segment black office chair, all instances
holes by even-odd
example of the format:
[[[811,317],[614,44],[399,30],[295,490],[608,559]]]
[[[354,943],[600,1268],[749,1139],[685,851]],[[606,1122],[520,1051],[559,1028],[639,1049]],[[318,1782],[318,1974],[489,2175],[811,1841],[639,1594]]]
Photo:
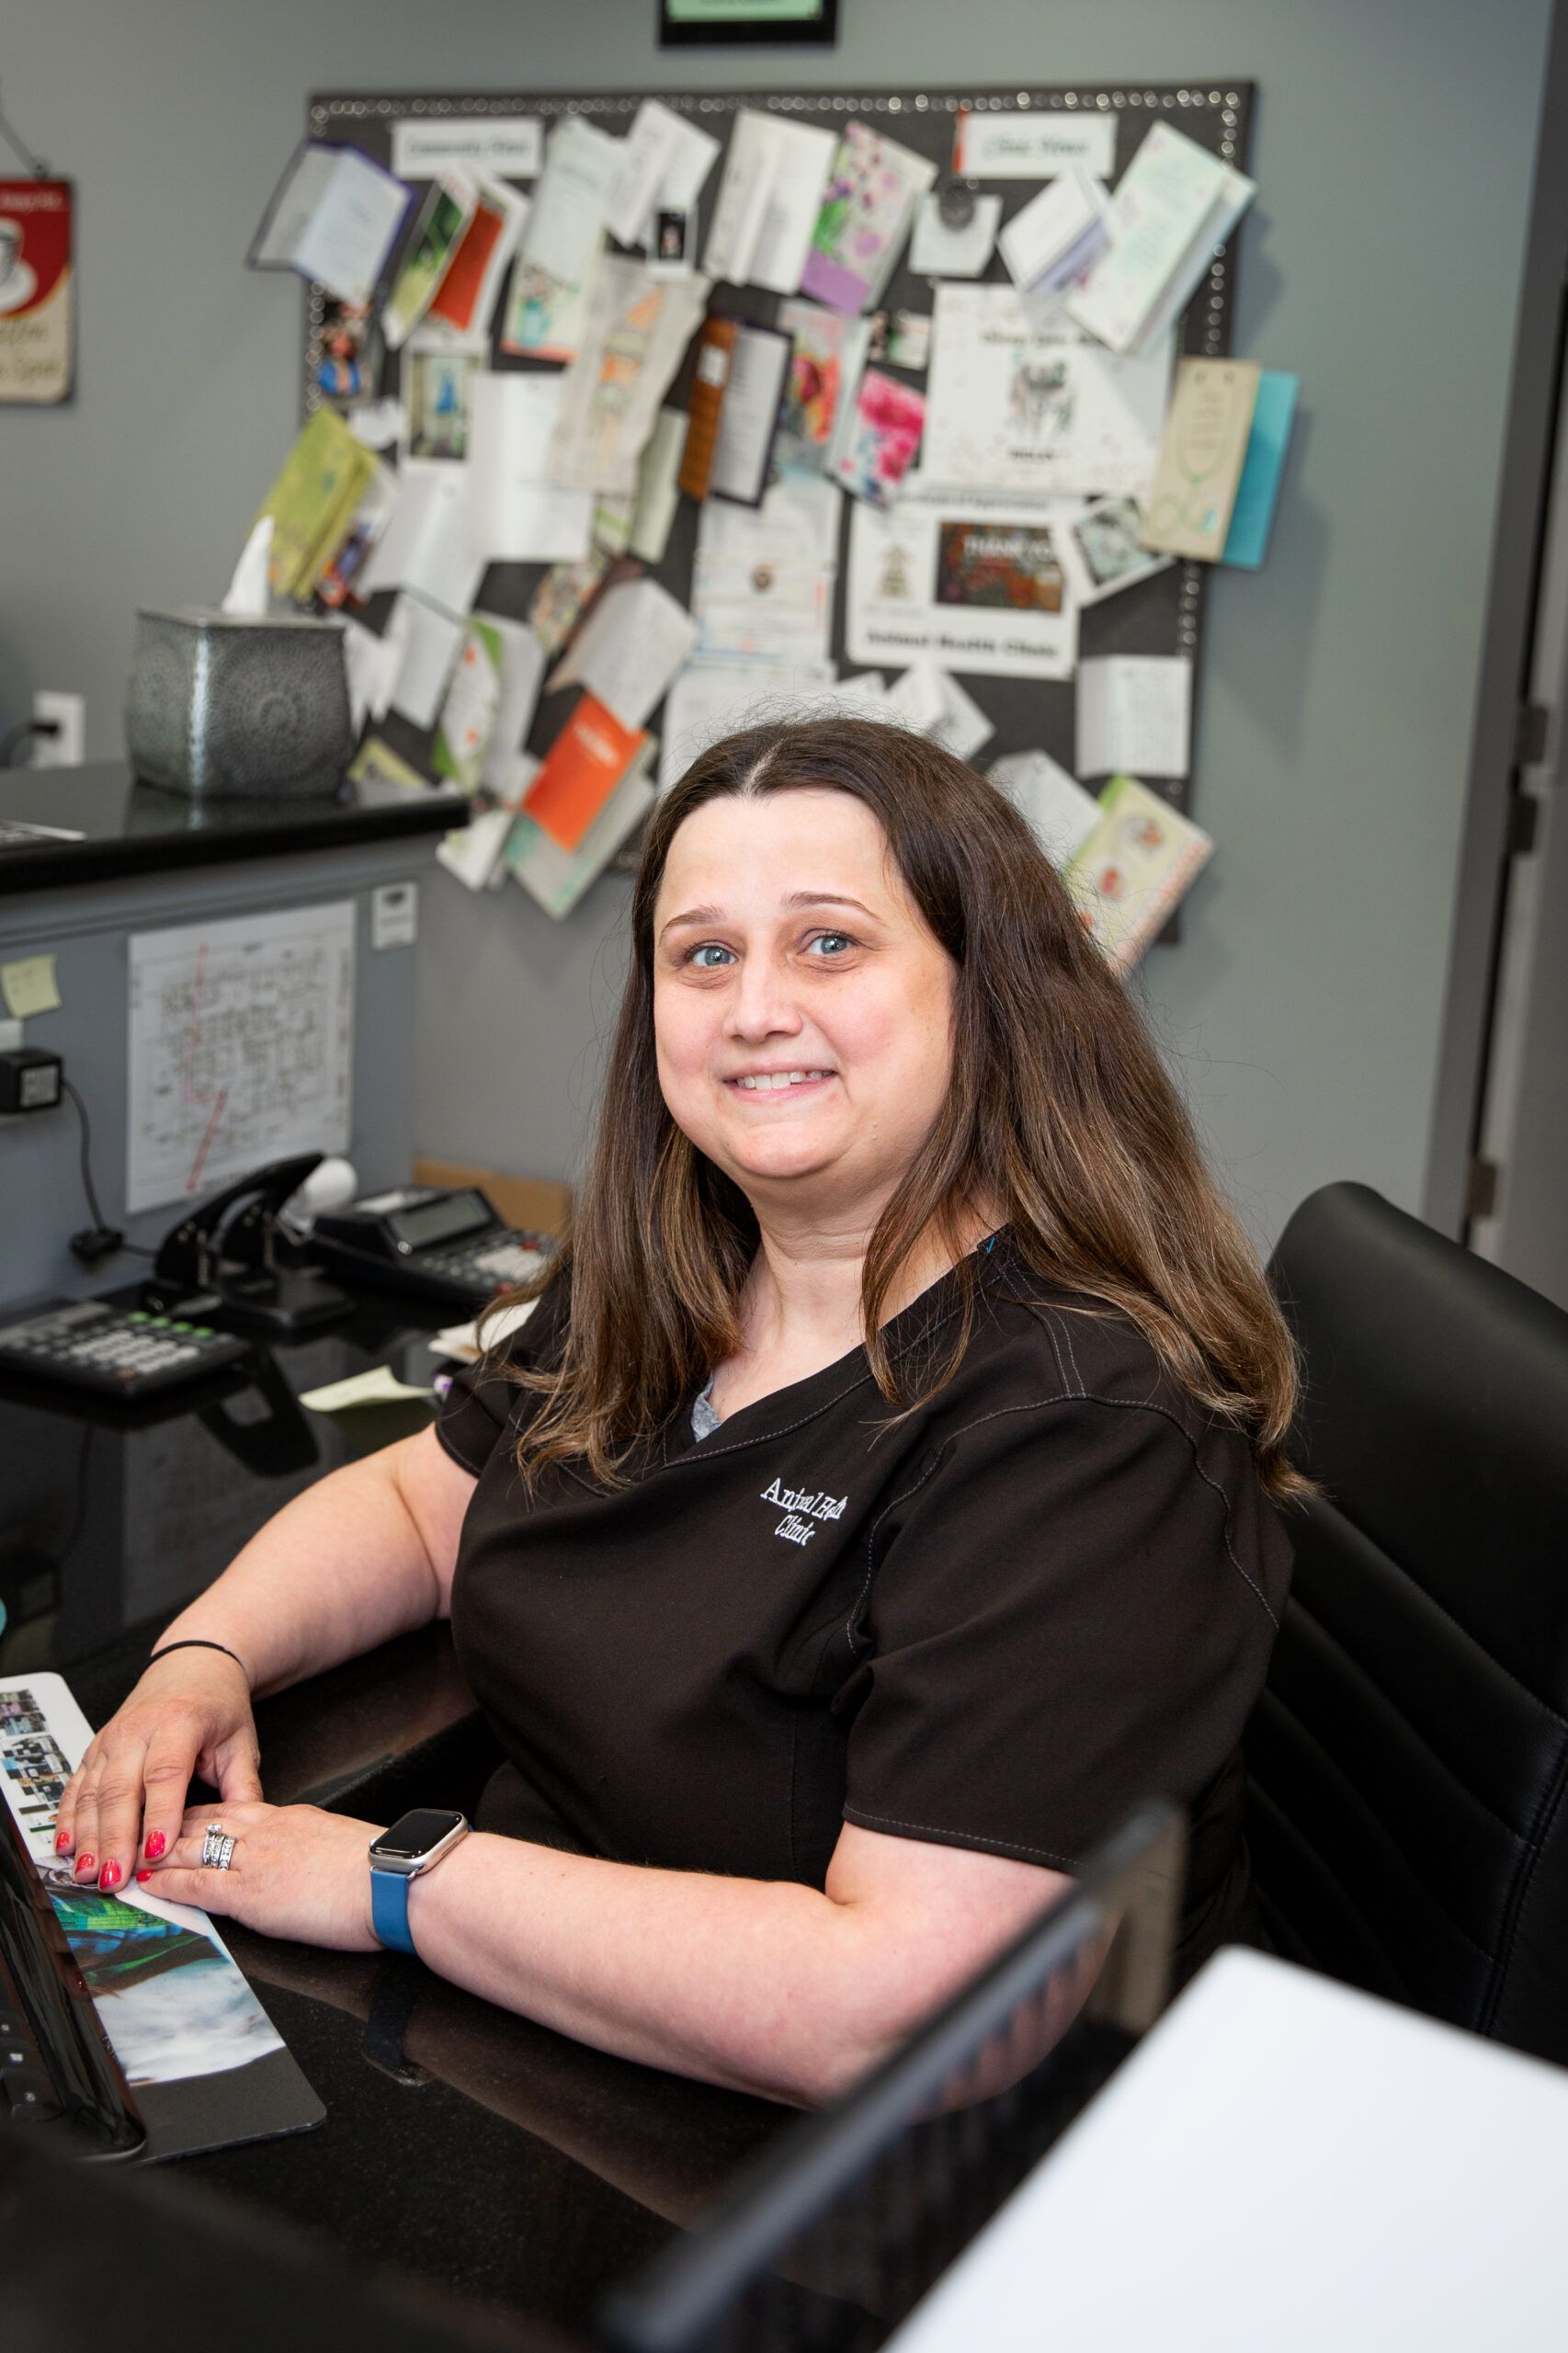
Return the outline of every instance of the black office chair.
[[[1286,1227],[1269,1272],[1307,1359],[1298,1458],[1328,1492],[1293,1519],[1296,1576],[1267,1689],[1248,1735],[1253,1860],[1265,1921],[1279,1952],[1370,1991],[1541,2056],[1568,2063],[1568,1314],[1362,1186],[1342,1182],[1312,1195]]]

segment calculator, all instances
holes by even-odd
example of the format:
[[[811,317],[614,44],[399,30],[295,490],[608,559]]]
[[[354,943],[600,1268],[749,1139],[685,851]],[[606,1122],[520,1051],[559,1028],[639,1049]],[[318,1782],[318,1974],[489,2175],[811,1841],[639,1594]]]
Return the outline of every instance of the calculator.
[[[54,1304],[0,1329],[0,1372],[34,1377],[133,1402],[235,1365],[251,1356],[249,1343],[200,1323],[125,1308],[97,1299]]]
[[[312,1253],[337,1280],[356,1280],[408,1293],[466,1317],[475,1313],[498,1293],[532,1278],[555,1246],[550,1236],[507,1227],[477,1188],[446,1191],[415,1186],[376,1196],[317,1217],[312,1237]]]

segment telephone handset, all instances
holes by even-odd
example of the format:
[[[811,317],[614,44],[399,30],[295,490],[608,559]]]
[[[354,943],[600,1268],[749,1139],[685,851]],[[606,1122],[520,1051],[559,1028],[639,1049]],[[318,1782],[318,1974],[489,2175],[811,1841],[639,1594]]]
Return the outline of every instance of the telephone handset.
[[[278,1256],[278,1222],[280,1210],[320,1164],[324,1154],[315,1151],[278,1160],[244,1176],[188,1211],[171,1230],[161,1245],[142,1298],[149,1310],[193,1309],[197,1303],[237,1330],[286,1335],[314,1329],[352,1313],[353,1301],[312,1268],[280,1264]]]

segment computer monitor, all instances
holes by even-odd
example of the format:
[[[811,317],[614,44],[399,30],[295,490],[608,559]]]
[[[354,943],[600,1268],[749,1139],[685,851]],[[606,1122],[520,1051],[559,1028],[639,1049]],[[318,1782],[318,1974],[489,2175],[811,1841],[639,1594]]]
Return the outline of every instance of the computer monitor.
[[[1186,1825],[1176,1809],[1160,1803],[1141,1809],[1089,1857],[1069,1891],[844,2100],[783,2131],[706,2219],[607,2300],[596,2321],[600,2342],[617,2353],[863,2353],[881,2344],[1119,2064],[1166,2005],[1185,1871]]]

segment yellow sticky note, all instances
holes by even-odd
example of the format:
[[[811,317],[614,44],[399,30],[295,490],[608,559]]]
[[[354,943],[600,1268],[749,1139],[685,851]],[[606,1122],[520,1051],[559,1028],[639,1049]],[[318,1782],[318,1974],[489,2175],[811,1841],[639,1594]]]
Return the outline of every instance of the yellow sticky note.
[[[0,964],[0,995],[11,1018],[23,1019],[60,1008],[62,1002],[56,978],[56,957],[51,952]]]

